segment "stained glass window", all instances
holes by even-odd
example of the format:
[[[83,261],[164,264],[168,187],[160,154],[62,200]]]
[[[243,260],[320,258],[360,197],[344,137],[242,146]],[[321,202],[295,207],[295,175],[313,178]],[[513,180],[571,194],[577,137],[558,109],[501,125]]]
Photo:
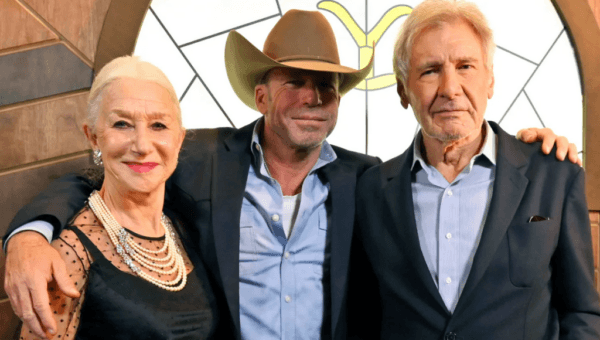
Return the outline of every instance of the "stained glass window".
[[[392,70],[393,45],[401,24],[420,0],[334,1],[296,0],[230,0],[224,1],[154,0],[142,26],[134,53],[162,68],[173,83],[180,98],[184,124],[188,129],[227,126],[241,127],[258,118],[260,114],[245,106],[236,96],[228,82],[223,55],[228,30],[236,29],[260,50],[270,30],[282,14],[292,8],[321,11],[330,22],[336,35],[342,64],[357,68],[367,62],[373,50],[366,45],[377,42],[373,75],[342,98],[336,129],[328,139],[330,143],[352,150],[378,156],[385,161],[403,152],[412,140],[418,127],[411,109],[406,110],[401,107]],[[582,94],[576,58],[565,28],[550,0],[506,0],[500,1],[480,0],[475,2],[487,17],[494,32],[497,46],[494,62],[495,86],[494,97],[489,101],[485,118],[499,123],[504,129],[513,134],[523,127],[550,127],[558,134],[567,136],[582,151]]]

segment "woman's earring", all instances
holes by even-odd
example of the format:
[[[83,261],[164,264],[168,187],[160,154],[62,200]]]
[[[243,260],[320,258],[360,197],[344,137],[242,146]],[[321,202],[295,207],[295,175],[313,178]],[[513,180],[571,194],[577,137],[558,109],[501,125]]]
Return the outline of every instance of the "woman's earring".
[[[95,149],[93,152],[93,160],[94,164],[98,166],[102,166],[103,165],[102,158],[101,159],[102,154],[100,150],[99,149]]]

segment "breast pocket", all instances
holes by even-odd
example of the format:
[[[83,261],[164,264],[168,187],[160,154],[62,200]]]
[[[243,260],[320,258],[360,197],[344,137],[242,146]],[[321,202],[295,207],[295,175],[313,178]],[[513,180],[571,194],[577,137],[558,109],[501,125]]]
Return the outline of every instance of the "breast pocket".
[[[325,252],[328,226],[326,212],[324,209],[320,209],[318,216],[318,226],[316,236],[315,244],[313,269],[316,274],[322,276],[324,271],[324,264],[326,261],[325,256]]]
[[[240,234],[239,257],[239,272],[240,276],[251,274],[255,272],[256,264],[258,257],[256,243],[256,237],[252,219],[245,216],[246,214],[242,213],[240,224]]]
[[[514,225],[508,228],[509,258],[509,273],[511,282],[517,287],[531,287],[546,274],[549,278],[551,258],[557,245],[560,225],[557,221],[551,220]]]

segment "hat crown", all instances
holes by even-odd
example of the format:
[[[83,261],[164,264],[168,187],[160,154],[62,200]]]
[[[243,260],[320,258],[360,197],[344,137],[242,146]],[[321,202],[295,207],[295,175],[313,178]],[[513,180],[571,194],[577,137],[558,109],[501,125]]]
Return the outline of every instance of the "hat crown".
[[[279,62],[298,60],[314,60],[323,61],[339,65],[340,61],[335,36],[331,27],[324,15],[320,12],[314,11],[289,10],[281,18],[270,32],[265,42],[262,53]]]

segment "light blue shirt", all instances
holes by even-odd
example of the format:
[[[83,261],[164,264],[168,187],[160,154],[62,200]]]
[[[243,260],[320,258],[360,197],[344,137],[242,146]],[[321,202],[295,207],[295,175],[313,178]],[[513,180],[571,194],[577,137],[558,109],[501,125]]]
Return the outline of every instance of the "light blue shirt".
[[[329,306],[324,301],[324,292],[330,288],[323,285],[326,234],[328,226],[325,202],[329,193],[329,184],[322,181],[317,174],[317,170],[336,159],[336,154],[327,142],[323,142],[319,159],[303,182],[299,209],[289,239],[286,238],[282,225],[283,208],[283,196],[280,184],[270,176],[260,144],[258,132],[262,123],[262,119],[255,125],[251,146],[253,159],[249,170],[240,219],[240,258],[239,267],[240,277],[239,286],[240,318],[242,338],[251,340],[288,339],[319,339],[324,315],[329,312]]]
[[[412,181],[412,194],[415,211],[415,217],[420,246],[431,275],[448,310],[453,313],[468,277],[481,236],[489,207],[495,178],[497,137],[487,122],[485,122],[486,138],[479,154],[475,155],[467,166],[452,183],[448,182],[437,169],[424,161],[421,151],[421,131],[417,136],[413,148]]]

